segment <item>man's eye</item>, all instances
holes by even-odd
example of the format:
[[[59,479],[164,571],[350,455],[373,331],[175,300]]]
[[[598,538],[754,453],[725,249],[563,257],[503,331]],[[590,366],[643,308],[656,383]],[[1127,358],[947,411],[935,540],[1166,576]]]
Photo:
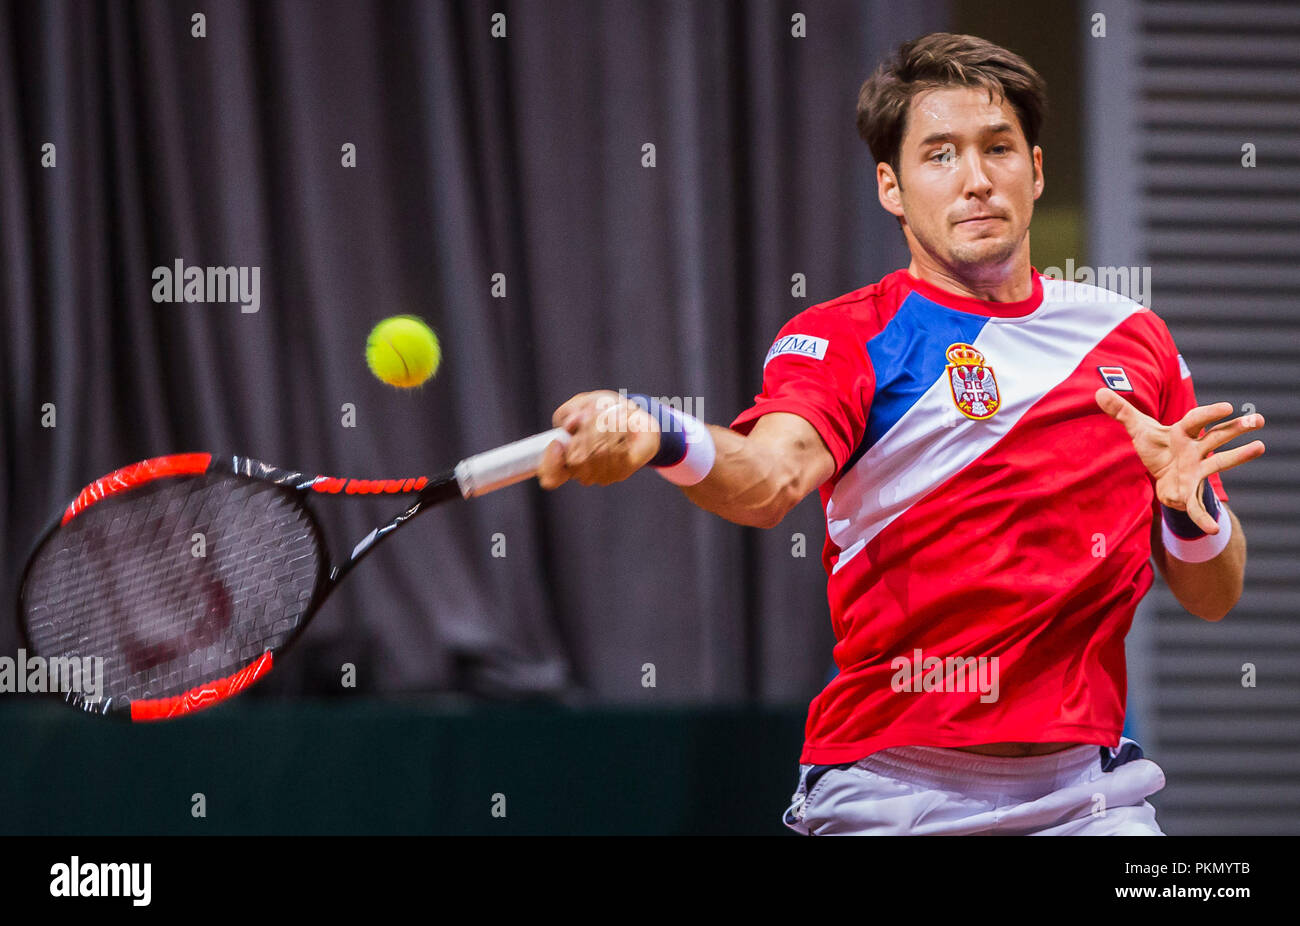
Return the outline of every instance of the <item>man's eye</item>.
[[[1009,146],[1003,144],[994,146],[991,150],[996,153],[1005,153],[1010,150]]]

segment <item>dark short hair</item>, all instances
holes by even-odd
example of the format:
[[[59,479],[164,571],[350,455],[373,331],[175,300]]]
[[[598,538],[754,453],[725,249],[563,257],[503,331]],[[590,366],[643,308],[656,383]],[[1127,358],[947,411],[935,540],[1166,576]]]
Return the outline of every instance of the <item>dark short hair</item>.
[[[1016,114],[1030,149],[1036,145],[1047,108],[1046,85],[1041,76],[1021,57],[993,43],[975,36],[947,33],[933,33],[902,44],[892,58],[880,64],[859,90],[857,109],[857,128],[877,162],[887,162],[898,174],[900,150],[912,98],[928,90],[951,87],[974,87],[988,89],[990,101],[1008,100]]]

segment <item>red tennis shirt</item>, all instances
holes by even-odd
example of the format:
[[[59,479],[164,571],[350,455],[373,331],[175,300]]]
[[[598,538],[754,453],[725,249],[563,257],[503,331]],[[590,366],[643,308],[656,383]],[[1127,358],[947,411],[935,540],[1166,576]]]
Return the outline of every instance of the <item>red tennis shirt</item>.
[[[898,270],[869,286],[803,311],[783,327],[765,361],[762,393],[730,426],[745,434],[763,414],[786,412],[802,416],[818,431],[835,460],[836,472],[819,490],[828,528],[823,555],[839,673],[811,704],[801,762],[846,763],[895,745],[962,746],[1007,741],[1118,744],[1124,722],[1126,687],[1124,640],[1138,602],[1152,584],[1151,536],[1158,510],[1153,484],[1124,427],[1099,409],[1093,395],[1104,384],[1162,424],[1173,424],[1196,405],[1192,381],[1165,323],[1152,312],[1131,300],[1092,286],[1033,275],[1032,296],[1020,303],[993,303],[948,293]],[[1210,479],[1220,499],[1227,499],[1217,474]]]

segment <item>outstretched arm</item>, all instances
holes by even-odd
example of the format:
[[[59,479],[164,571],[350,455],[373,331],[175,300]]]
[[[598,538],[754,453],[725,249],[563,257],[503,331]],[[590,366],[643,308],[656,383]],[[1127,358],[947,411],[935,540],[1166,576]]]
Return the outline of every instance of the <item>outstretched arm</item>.
[[[769,528],[776,526],[795,505],[834,474],[834,458],[812,425],[798,415],[774,412],[759,419],[748,436],[714,424],[708,427],[717,452],[712,468],[702,481],[681,489],[688,499],[701,508],[741,525]],[[573,478],[585,485],[606,485],[626,479],[652,459],[659,450],[660,437],[655,420],[610,390],[578,394],[559,407],[553,415],[553,425],[566,428],[573,436],[567,447],[555,442],[547,450],[537,476],[543,488],[552,489]]]

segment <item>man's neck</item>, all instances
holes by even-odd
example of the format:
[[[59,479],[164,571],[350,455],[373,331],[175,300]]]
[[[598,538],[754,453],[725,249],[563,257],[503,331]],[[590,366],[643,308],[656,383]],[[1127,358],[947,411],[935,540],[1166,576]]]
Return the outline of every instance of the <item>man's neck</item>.
[[[990,268],[974,277],[968,275],[960,276],[930,260],[918,261],[914,255],[907,270],[912,276],[940,289],[962,296],[991,302],[1006,303],[1019,302],[1029,298],[1033,292],[1028,251],[1022,255],[1018,255],[1006,263]]]

